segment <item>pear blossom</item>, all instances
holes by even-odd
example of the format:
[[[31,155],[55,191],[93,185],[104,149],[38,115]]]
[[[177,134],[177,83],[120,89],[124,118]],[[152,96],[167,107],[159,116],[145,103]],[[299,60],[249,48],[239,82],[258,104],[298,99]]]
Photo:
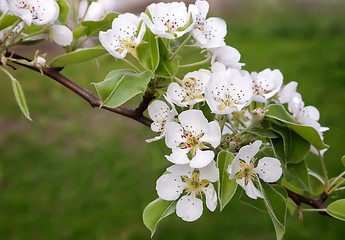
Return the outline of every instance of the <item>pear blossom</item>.
[[[99,35],[99,39],[101,43],[108,52],[115,57],[121,59],[125,57],[128,52],[136,57],[136,47],[140,44],[145,33],[146,28],[143,24],[139,30],[140,18],[133,14],[129,13],[125,13],[114,19],[112,25],[112,29],[110,29],[106,32],[100,31]]]
[[[66,46],[70,45],[73,39],[73,34],[71,30],[66,26],[62,25],[54,25],[51,27],[52,33],[52,40],[56,43],[61,46]]]
[[[224,38],[227,33],[227,29],[226,22],[222,19],[215,17],[213,17],[206,19],[207,14],[209,10],[209,5],[207,1],[197,0],[194,4],[189,5],[189,10],[192,14],[195,24],[191,32],[198,46],[202,48],[212,49],[213,48],[218,48],[226,45]]]
[[[156,100],[151,103],[148,107],[148,113],[153,122],[151,126],[152,131],[161,133],[160,134],[160,135],[152,139],[150,139],[146,140],[147,143],[161,139],[165,136],[165,123],[174,121],[174,118],[176,114],[177,116],[177,112],[174,106],[172,104],[172,109],[170,109],[168,105],[164,102],[160,100]]]
[[[233,68],[239,70],[246,64],[242,63],[239,63],[241,55],[238,50],[230,46],[221,46],[223,47],[215,48],[213,51],[211,62],[212,66],[215,62],[219,62],[222,63],[228,68]]]
[[[250,103],[253,95],[251,82],[250,78],[246,76],[242,76],[238,70],[234,69],[228,69],[225,71],[218,71],[213,73],[211,79],[206,88],[205,94],[207,102],[212,112],[218,114],[228,114],[234,111],[238,111]]]
[[[8,10],[8,5],[6,1],[7,0],[0,0],[0,10],[2,13],[6,13],[9,9]]]
[[[254,93],[253,100],[253,101],[260,102],[266,102],[266,100],[273,97],[280,89],[282,85],[283,81],[283,76],[279,69],[272,70],[268,68],[258,73],[254,72],[251,74],[253,86],[252,87]]]
[[[182,82],[182,86],[174,82],[170,84],[167,90],[167,96],[172,102],[181,107],[184,107],[188,105],[193,105],[197,103],[205,100],[204,95],[205,88],[211,77],[211,72],[205,69],[201,69],[198,71],[191,72],[186,74]]]
[[[192,168],[202,168],[209,164],[213,160],[215,153],[205,144],[209,144],[215,148],[220,144],[221,136],[221,132],[220,127],[217,121],[213,121],[209,123],[203,114],[202,111],[193,109],[182,112],[178,117],[180,124],[175,122],[169,122],[165,124],[165,141],[167,146],[172,149],[172,154],[164,156],[171,162],[177,164],[185,164],[189,163]]]
[[[289,103],[291,99],[299,94],[297,91],[297,87],[298,83],[294,81],[291,81],[280,90],[278,94],[278,99],[281,104]]]
[[[36,25],[40,25],[51,24],[55,22],[58,18],[59,14],[59,6],[55,0],[7,0],[8,7],[10,12],[19,17],[28,25],[30,26],[32,23]]]
[[[163,38],[172,39],[180,37],[191,30],[194,24],[195,23],[190,23],[190,13],[188,13],[185,3],[181,2],[164,3],[154,3],[150,4],[147,8],[147,13],[141,13],[140,17],[142,18],[144,22],[149,28],[153,33]]]
[[[84,21],[97,21],[99,20],[108,13],[113,12],[114,12],[117,7],[118,3],[118,1],[110,0],[104,0],[92,1],[90,5],[88,7],[88,0],[81,0],[80,3],[78,16],[81,20],[82,17]]]
[[[188,164],[180,165],[174,165],[166,169],[169,173],[161,176],[156,183],[156,188],[158,196],[163,200],[172,201],[179,199],[176,205],[176,214],[185,221],[191,222],[197,220],[202,215],[203,209],[203,203],[202,198],[205,196],[207,208],[211,211],[215,211],[217,204],[217,195],[212,182],[216,182],[219,178],[219,171],[214,161],[212,161],[205,167],[197,169],[191,168]]]
[[[254,186],[254,181],[259,181],[259,178],[266,182],[274,182],[278,180],[282,175],[282,171],[281,164],[279,160],[271,157],[267,157],[261,158],[258,162],[256,167],[256,160],[254,157],[258,152],[262,144],[262,143],[259,139],[253,143],[245,146],[241,148],[228,168],[229,176],[230,179],[236,179],[236,183],[240,185],[244,189],[246,193],[250,198],[257,199],[257,197],[263,198],[263,194]]]

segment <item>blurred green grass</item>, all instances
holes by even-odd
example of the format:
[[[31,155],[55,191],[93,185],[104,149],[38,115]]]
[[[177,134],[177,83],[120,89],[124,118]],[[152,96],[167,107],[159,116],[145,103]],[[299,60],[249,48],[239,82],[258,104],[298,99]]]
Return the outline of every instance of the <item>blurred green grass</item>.
[[[157,196],[155,192],[155,181],[169,164],[163,157],[169,152],[163,141],[145,144],[144,140],[155,135],[149,129],[131,120],[97,109],[91,109],[87,103],[51,80],[37,73],[20,69],[14,73],[24,88],[34,122],[28,122],[21,116],[11,91],[10,81],[1,73],[0,104],[0,167],[1,171],[0,192],[0,239],[150,239],[149,232],[142,223],[141,216],[144,207]],[[260,1],[255,5],[250,0],[223,13],[228,22],[228,44],[237,48],[242,54],[242,62],[246,63],[245,70],[260,71],[267,67],[281,69],[286,81],[299,81],[298,89],[307,105],[315,105],[321,112],[321,124],[332,129],[325,133],[325,140],[331,147],[325,154],[326,162],[330,176],[334,176],[344,169],[339,160],[344,153],[345,117],[345,21],[342,11],[344,3],[305,5],[286,3],[268,5]],[[201,219],[192,223],[186,223],[173,215],[163,221],[153,239],[274,239],[275,235],[272,223],[267,215],[240,203],[237,194],[222,213],[205,210]],[[288,216],[286,239],[342,239],[345,233],[342,222],[312,213],[305,213],[303,222],[298,221],[298,215]],[[101,58],[101,69],[90,63],[68,67],[62,72],[80,84],[92,90],[91,82],[101,81],[109,71],[119,65],[110,57]],[[317,169],[320,165],[316,159],[310,159],[309,164]]]

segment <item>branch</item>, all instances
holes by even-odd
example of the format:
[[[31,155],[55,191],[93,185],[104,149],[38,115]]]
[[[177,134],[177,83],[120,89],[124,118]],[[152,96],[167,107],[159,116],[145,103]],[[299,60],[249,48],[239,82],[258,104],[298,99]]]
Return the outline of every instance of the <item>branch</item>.
[[[40,72],[58,82],[67,88],[74,92],[88,102],[92,107],[96,107],[104,109],[108,111],[113,112],[132,119],[145,125],[150,127],[152,120],[144,116],[143,113],[147,108],[148,105],[154,97],[152,92],[148,92],[144,94],[143,100],[138,108],[134,110],[121,106],[114,108],[102,106],[102,102],[100,98],[77,84],[66,77],[59,72],[63,69],[62,68],[58,68],[44,67],[40,70],[38,67],[32,66],[17,62],[13,62],[17,64],[35,71]],[[25,60],[30,62],[31,60],[16,54],[10,52],[6,52],[5,56],[20,60]]]

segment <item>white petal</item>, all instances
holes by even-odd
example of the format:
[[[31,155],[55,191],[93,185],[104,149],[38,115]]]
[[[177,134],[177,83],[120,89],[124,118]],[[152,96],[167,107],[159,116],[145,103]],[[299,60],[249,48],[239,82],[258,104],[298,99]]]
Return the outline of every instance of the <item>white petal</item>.
[[[117,37],[116,36],[116,32],[112,29],[110,29],[105,32],[101,31],[99,33],[99,39],[104,48],[113,56],[117,58],[122,59],[126,56],[127,52],[125,49],[121,54],[117,51],[120,47],[120,43]]]
[[[190,162],[190,161],[187,156],[189,149],[172,148],[172,152],[169,156],[167,155],[164,156],[167,158],[168,162],[169,161],[176,164],[185,164]]]
[[[190,162],[190,166],[193,168],[202,168],[206,166],[213,160],[214,156],[214,152],[213,151],[205,150],[207,151],[202,151],[199,149],[197,149],[195,155]]]
[[[200,47],[205,48],[216,48],[220,47],[225,46],[224,38],[226,34],[227,30],[226,24],[224,20],[219,18],[213,17],[204,21],[204,25],[203,26],[200,30],[201,30],[202,35],[197,31],[192,32],[194,37],[197,41],[197,43]]]
[[[298,83],[294,81],[292,81],[285,85],[285,86],[280,92],[278,96],[279,101],[283,104],[288,103],[296,92]]]
[[[319,111],[316,107],[312,106],[307,106],[303,108],[301,114],[302,114],[304,118],[309,118],[315,121],[319,121],[320,117],[320,115]]]
[[[166,145],[170,148],[174,148],[178,146],[180,143],[185,141],[184,136],[183,130],[180,124],[179,124],[175,122],[169,122],[165,124],[165,141]]]
[[[150,139],[146,139],[145,142],[149,143],[160,140],[160,139],[164,138],[165,135],[163,134],[160,135]]]
[[[226,67],[241,70],[242,66],[246,64],[240,63],[239,63],[241,55],[238,50],[230,46],[224,46],[222,47],[216,48],[213,53],[211,62],[212,66],[215,62],[220,62],[224,64]]]
[[[166,169],[167,171],[179,176],[185,176],[192,177],[194,169],[189,166],[189,164],[179,164],[171,166]]]
[[[164,175],[163,175],[157,180],[156,185],[157,194],[161,199],[169,201],[175,200],[180,196],[187,184],[182,181],[180,176],[172,174],[166,174]]]
[[[150,117],[153,121],[158,120],[165,120],[170,110],[169,106],[164,102],[160,100],[154,100],[148,107],[148,113]]]
[[[205,189],[204,187],[204,192],[206,199],[206,205],[209,210],[213,212],[216,209],[217,205],[217,195],[214,187],[212,183],[210,183]]]
[[[203,114],[202,110],[197,110],[193,109],[191,110],[183,111],[178,117],[179,120],[183,128],[187,131],[193,133],[193,135],[198,135],[202,133],[204,133],[209,130],[208,121]]]
[[[282,171],[281,164],[279,160],[271,157],[265,157],[261,159],[260,159],[256,168],[255,169],[255,173],[259,175],[259,177],[265,181],[266,182],[274,182],[278,180],[281,176],[282,175]]]
[[[237,172],[239,172],[241,169],[239,162],[239,158],[238,155],[237,155],[229,166],[227,170],[228,173],[230,174],[229,179],[234,179],[235,176]]]
[[[253,199],[257,199],[257,197],[263,198],[263,194],[255,187],[252,181],[253,180],[249,180],[247,185],[243,185],[245,186],[243,187],[246,193],[249,197]],[[244,181],[244,178],[241,179]]]
[[[167,96],[172,102],[181,107],[183,107],[187,106],[187,104],[182,102],[184,99],[186,95],[186,94],[183,88],[177,83],[174,82],[170,84],[167,90]]]
[[[205,179],[211,182],[214,182],[218,180],[219,178],[219,171],[216,165],[215,161],[211,161],[206,167],[200,168],[199,169],[200,175],[200,179],[204,180]]]
[[[71,30],[67,27],[63,25],[53,25],[52,28],[52,40],[56,43],[61,46],[66,46],[70,45],[73,39],[73,34]]]
[[[262,141],[258,140],[253,143],[249,145],[244,146],[241,148],[236,156],[237,157],[243,160],[248,164],[249,164],[252,158],[256,155],[260,148],[262,144]]]
[[[176,208],[176,214],[185,221],[191,222],[196,220],[201,217],[203,210],[203,203],[201,199],[196,198],[194,194],[190,194],[192,195],[188,195],[181,197],[177,203]]]
[[[221,138],[221,130],[219,125],[217,121],[213,121],[208,124],[209,128],[208,133],[207,131],[201,139],[200,137],[200,141],[209,143],[210,144],[215,148],[220,144]]]

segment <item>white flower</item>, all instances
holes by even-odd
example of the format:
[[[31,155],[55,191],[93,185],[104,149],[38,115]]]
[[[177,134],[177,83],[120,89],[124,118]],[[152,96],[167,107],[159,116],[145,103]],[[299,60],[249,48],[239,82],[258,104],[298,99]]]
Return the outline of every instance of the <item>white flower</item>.
[[[216,48],[221,47],[226,45],[224,38],[226,36],[227,32],[226,22],[222,19],[215,17],[213,17],[206,19],[207,14],[209,9],[209,5],[207,1],[197,0],[194,6],[192,3],[189,7],[189,9],[192,14],[195,23],[194,27],[191,32],[199,47],[204,48]]]
[[[180,124],[173,122],[166,123],[165,128],[165,141],[167,146],[172,149],[172,154],[168,156],[165,156],[168,160],[176,164],[184,164],[189,163],[192,168],[202,168],[209,164],[214,159],[214,152],[204,144],[207,143],[215,148],[220,144],[221,134],[219,123],[215,121],[208,123],[208,121],[200,110],[188,110],[181,113],[178,117]],[[191,161],[188,156],[190,152]]]
[[[253,79],[253,93],[254,91],[253,101],[260,102],[266,102],[266,100],[273,97],[280,89],[282,85],[283,81],[283,76],[279,69],[272,70],[268,68],[258,73],[254,72],[251,75]]]
[[[238,50],[230,46],[222,46],[224,47],[220,47],[213,50],[213,53],[211,63],[212,65],[217,62],[223,63],[227,68],[233,68],[239,70],[246,64],[242,63],[239,63],[241,56]]]
[[[9,9],[8,10],[8,5],[6,1],[7,0],[0,0],[0,10],[3,14],[7,12]]]
[[[100,0],[91,2],[90,6],[87,9],[88,1],[86,0],[82,0],[81,2],[80,0],[79,12],[78,16],[80,20],[85,14],[85,16],[83,20],[86,21],[97,21],[99,20],[108,13],[110,12],[114,12],[118,4],[118,1],[110,0]]]
[[[167,98],[180,107],[184,107],[188,105],[193,105],[197,103],[205,100],[204,95],[205,88],[211,77],[211,72],[207,70],[201,69],[198,71],[191,72],[185,75],[182,86],[175,82],[170,84],[167,90]]]
[[[66,46],[70,45],[73,39],[73,34],[71,30],[66,26],[62,25],[54,25],[51,27],[52,33],[52,40],[56,43],[61,46]]]
[[[234,69],[229,69],[225,71],[220,71],[214,72],[211,79],[206,88],[205,97],[206,95],[206,100],[213,113],[220,114],[228,114],[234,111],[240,110],[245,106],[249,104],[253,95],[251,82],[250,78],[246,76],[242,76],[238,70]]]
[[[153,3],[148,6],[147,10],[150,16],[145,13],[141,13],[140,15],[144,22],[150,29],[153,33],[163,38],[171,39],[175,39],[175,37],[180,37],[184,34],[188,32],[192,29],[194,22],[188,26],[190,18],[190,14],[187,12],[187,8],[183,2],[173,2],[171,3]]]
[[[176,205],[176,214],[184,220],[189,222],[197,220],[202,215],[203,207],[202,196],[205,195],[207,208],[211,211],[215,211],[217,204],[217,195],[214,187],[212,183],[219,179],[219,171],[214,161],[213,161],[205,167],[197,169],[191,168],[188,164],[182,165],[175,165],[167,168],[168,174],[163,175],[156,181],[156,188],[158,196],[162,199],[169,201],[177,200],[183,193],[183,196],[178,201]]]
[[[294,81],[291,81],[281,89],[278,94],[278,99],[281,104],[289,103],[293,97],[294,97],[299,94],[296,90],[297,90],[297,87],[298,83]]]
[[[10,12],[19,17],[28,25],[30,26],[32,23],[36,25],[41,25],[50,24],[54,23],[57,19],[59,15],[59,6],[55,0],[7,0],[8,7]]]
[[[177,116],[177,112],[173,105],[171,110],[168,105],[164,102],[160,100],[156,100],[151,103],[148,107],[148,113],[153,122],[151,126],[152,131],[161,133],[160,134],[160,135],[152,139],[149,139],[145,141],[149,143],[155,141],[161,139],[165,136],[165,123],[174,121],[174,118],[176,114]]]
[[[126,56],[127,52],[131,53],[132,55],[136,57],[136,47],[140,44],[145,33],[145,25],[142,25],[138,34],[138,29],[140,21],[140,18],[133,14],[129,13],[125,13],[114,19],[112,25],[112,29],[110,29],[106,32],[100,31],[99,35],[99,39],[101,43],[108,52],[112,55],[117,58],[122,59]]]
[[[241,148],[231,164],[228,168],[229,176],[230,179],[236,179],[236,181],[245,191],[247,195],[251,198],[255,199],[258,197],[263,198],[262,194],[254,185],[253,181],[258,181],[260,177],[264,182],[275,182],[280,178],[282,174],[281,162],[277,159],[269,157],[265,157],[259,160],[257,165],[255,168],[255,163],[256,159],[254,157],[258,152],[262,143],[259,139],[252,144],[248,145]]]

